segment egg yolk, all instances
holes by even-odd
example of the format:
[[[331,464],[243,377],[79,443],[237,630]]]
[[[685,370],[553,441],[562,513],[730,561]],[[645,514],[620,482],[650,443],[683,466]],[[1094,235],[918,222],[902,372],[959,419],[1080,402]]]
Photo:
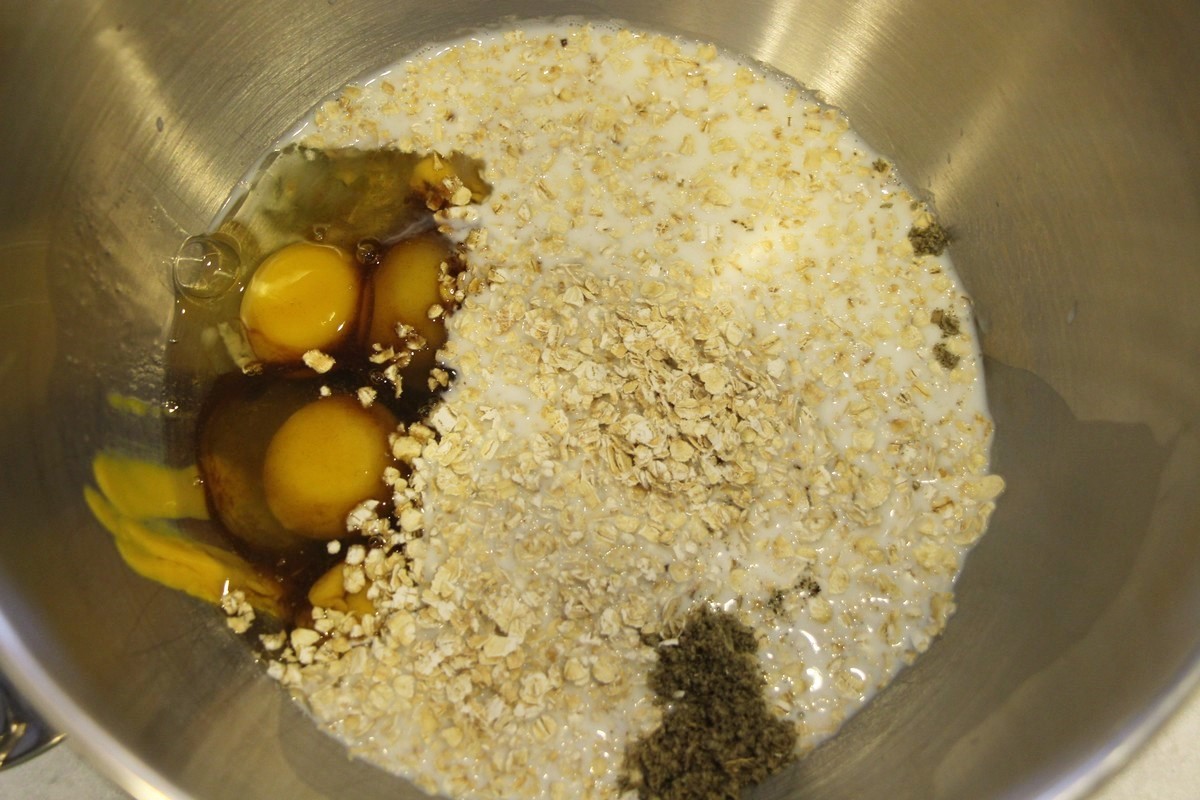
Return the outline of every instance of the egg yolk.
[[[362,280],[357,265],[349,254],[337,247],[307,242],[298,242],[284,247],[267,257],[259,266],[246,289],[241,305],[241,319],[255,355],[265,362],[284,363],[297,361],[309,350],[329,351],[336,348],[353,332],[355,317],[359,306]]]
[[[373,294],[373,308],[368,341],[385,345],[403,346],[396,333],[397,323],[410,327],[425,340],[427,346],[414,354],[414,362],[426,367],[432,364],[434,352],[447,340],[443,318],[430,319],[430,309],[443,302],[440,285],[442,267],[450,258],[450,250],[445,241],[435,237],[419,237],[399,242],[390,249],[372,278]]]
[[[268,445],[263,465],[263,487],[268,507],[281,524],[290,531],[310,538],[329,539],[345,535],[348,513],[363,500],[383,497],[386,487],[380,476],[391,462],[388,435],[396,425],[396,419],[378,404],[366,410],[355,398],[340,396],[313,401],[293,413],[276,432]]]

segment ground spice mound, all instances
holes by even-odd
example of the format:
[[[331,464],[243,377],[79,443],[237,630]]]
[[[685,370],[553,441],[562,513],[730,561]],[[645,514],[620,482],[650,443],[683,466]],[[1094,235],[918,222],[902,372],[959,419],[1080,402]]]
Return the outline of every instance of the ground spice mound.
[[[796,742],[794,726],[770,714],[764,697],[765,681],[755,653],[758,645],[753,631],[730,614],[702,608],[688,619],[675,645],[660,644],[657,663],[650,674],[648,684],[665,709],[661,726],[629,747],[622,790],[636,789],[642,800],[720,800],[737,797],[742,789],[759,782],[792,760]]]
[[[950,241],[949,233],[935,220],[926,226],[920,227],[914,227],[907,233],[916,255],[930,255],[937,256],[943,254]]]

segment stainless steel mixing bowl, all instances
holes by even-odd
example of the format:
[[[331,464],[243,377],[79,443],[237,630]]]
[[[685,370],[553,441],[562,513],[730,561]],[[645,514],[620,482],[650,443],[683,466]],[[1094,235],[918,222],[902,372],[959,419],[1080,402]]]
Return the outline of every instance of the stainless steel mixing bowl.
[[[418,796],[404,782],[354,762],[310,726],[207,608],[132,575],[80,501],[92,452],[115,441],[157,452],[164,418],[114,412],[107,392],[159,398],[172,293],[169,259],[184,235],[202,230],[252,162],[324,94],[426,42],[505,17],[582,12],[706,38],[791,73],[847,110],[858,129],[934,200],[956,239],[952,252],[978,307],[998,431],[994,465],[1011,486],[960,581],[960,609],[941,641],[825,748],[760,789],[763,798],[1056,798],[1081,796],[1162,718],[1196,679],[1200,656],[1200,15],[1192,0],[797,0],[793,2],[610,2],[246,0],[164,3],[154,0],[9,0],[0,12],[0,342],[0,667],[107,773],[137,797],[401,798]]]

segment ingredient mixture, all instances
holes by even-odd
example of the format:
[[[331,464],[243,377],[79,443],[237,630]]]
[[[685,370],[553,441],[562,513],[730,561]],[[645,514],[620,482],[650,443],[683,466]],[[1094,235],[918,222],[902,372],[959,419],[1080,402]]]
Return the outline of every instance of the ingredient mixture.
[[[235,629],[255,634],[271,657],[270,670],[351,753],[409,778],[427,791],[465,798],[729,797],[825,740],[941,631],[954,608],[952,586],[967,551],[983,532],[1004,482],[988,472],[991,431],[970,305],[945,254],[948,234],[837,112],[783,78],[699,43],[606,26],[555,24],[492,32],[427,50],[339,93],[302,128],[290,157],[312,160],[351,151],[405,153],[405,177],[419,201],[405,229],[338,234],[346,219],[325,219],[302,240],[267,249],[242,297],[239,317],[218,326],[247,383],[217,381],[201,428],[200,467],[220,523],[255,552],[317,551],[325,560],[301,578],[306,597],[263,601],[236,590],[220,599]],[[255,609],[285,616],[294,611],[283,632],[254,629]]]

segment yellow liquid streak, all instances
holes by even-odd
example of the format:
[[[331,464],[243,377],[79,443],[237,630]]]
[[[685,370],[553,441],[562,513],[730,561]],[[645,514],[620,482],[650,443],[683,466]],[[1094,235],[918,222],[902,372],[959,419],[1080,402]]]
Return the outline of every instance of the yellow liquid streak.
[[[281,587],[263,576],[238,555],[226,550],[191,540],[175,532],[154,529],[149,523],[182,519],[208,519],[207,507],[196,466],[176,469],[143,461],[101,453],[93,459],[93,473],[99,490],[85,486],[84,498],[93,515],[113,537],[119,553],[128,566],[143,577],[216,605],[229,592],[240,591],[256,610],[283,618]]]
[[[97,486],[106,499],[123,515],[137,520],[158,519],[188,519],[207,520],[209,515],[198,469],[195,465],[177,469],[132,458],[116,456],[102,452],[93,459],[93,473]]]

